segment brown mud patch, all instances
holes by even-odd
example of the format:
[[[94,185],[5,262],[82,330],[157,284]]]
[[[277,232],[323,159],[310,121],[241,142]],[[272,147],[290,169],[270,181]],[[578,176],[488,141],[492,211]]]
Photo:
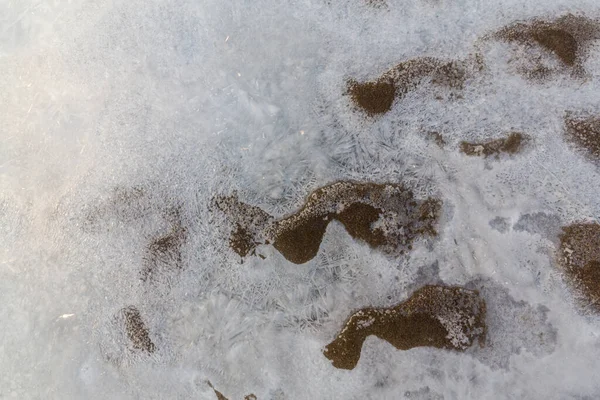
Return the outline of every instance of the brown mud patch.
[[[396,87],[393,80],[380,80],[373,82],[358,83],[358,82],[351,80],[348,85],[348,91],[354,104],[371,116],[388,112],[391,108],[396,96]]]
[[[147,246],[143,262],[143,267],[141,271],[141,280],[145,282],[157,276],[160,272],[183,268],[182,248],[186,241],[187,237],[187,229],[183,227],[179,209],[175,208],[167,213],[165,217],[169,222],[171,226],[169,233],[154,239]]]
[[[454,287],[428,285],[416,291],[407,300],[392,308],[365,308],[354,313],[347,321],[337,338],[327,345],[323,353],[332,362],[334,367],[344,369],[353,369],[359,361],[363,343],[368,336],[373,335],[388,342],[401,351],[417,347],[426,346],[463,351],[469,348],[477,338],[480,345],[484,346],[486,333],[486,304],[477,291]]]
[[[568,141],[585,150],[589,156],[596,160],[600,160],[600,117],[596,116],[576,117],[571,113],[567,113],[565,120],[565,133]]]
[[[528,22],[519,22],[501,29],[493,35],[495,39],[517,44],[529,50],[537,48],[548,54],[552,54],[562,65],[565,71],[569,72],[574,76],[579,76],[584,73],[582,62],[592,41],[600,38],[600,26],[597,21],[581,16],[568,14],[557,19],[548,21],[536,19]],[[544,64],[542,57],[531,54],[518,69],[527,77],[533,79],[544,79],[556,72],[562,72]]]
[[[559,236],[560,244],[559,263],[566,275],[568,281],[571,286],[580,305],[585,309],[589,309],[596,313],[600,313],[600,224],[594,222],[590,223],[578,223],[563,227],[563,233]]]
[[[528,137],[518,132],[512,132],[507,137],[493,140],[481,143],[461,142],[460,147],[461,152],[469,156],[482,156],[487,157],[493,155],[497,157],[501,154],[516,154],[521,151],[528,140]]]
[[[127,336],[131,343],[133,349],[144,351],[148,353],[153,353],[156,349],[154,344],[150,338],[148,329],[143,321],[139,310],[132,305],[121,310],[124,320],[125,329]]]
[[[370,116],[387,113],[391,108],[395,99],[401,99],[408,93],[414,90],[427,80],[437,86],[456,91],[462,89],[468,75],[474,71],[482,68],[481,60],[477,57],[473,60],[462,61],[450,60],[444,60],[432,57],[418,57],[403,62],[390,69],[379,78],[373,81],[361,82],[349,79],[347,92],[350,96],[355,106],[365,112]],[[455,95],[451,91],[451,96]]]
[[[437,236],[435,227],[438,220],[442,202],[437,199],[416,200],[410,190],[399,184],[383,184],[346,182],[334,183],[316,190],[310,194],[302,208],[294,214],[277,220],[257,207],[251,206],[241,202],[234,196],[216,198],[215,202],[218,209],[225,213],[235,227],[230,236],[230,247],[242,257],[254,250],[257,244],[271,244],[289,261],[298,264],[305,263],[316,256],[328,224],[334,220],[339,221],[353,238],[361,241],[390,255],[399,255],[412,249],[412,242],[419,236]]]

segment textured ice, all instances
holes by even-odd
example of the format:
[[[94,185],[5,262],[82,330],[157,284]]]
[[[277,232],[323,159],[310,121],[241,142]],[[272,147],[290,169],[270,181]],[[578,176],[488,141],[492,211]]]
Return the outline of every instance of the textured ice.
[[[254,393],[258,399],[599,399],[600,317],[579,307],[576,294],[561,265],[557,227],[594,223],[600,214],[600,181],[595,128],[600,100],[600,42],[597,38],[598,0],[502,0],[493,2],[436,0],[291,0],[218,0],[2,1],[0,5],[0,368],[0,399],[216,399],[215,389],[231,400]],[[209,211],[214,196],[232,194],[276,217],[294,214],[313,190],[339,181],[403,183],[420,200],[431,197],[443,200],[435,240],[419,241],[402,257],[391,257],[352,237],[338,220],[329,223],[316,256],[304,264],[292,264],[270,245],[257,245],[257,256],[241,261],[224,241],[231,229],[225,216]],[[351,371],[335,369],[322,352],[354,310],[394,306],[425,285],[440,283],[479,290],[487,304],[488,345],[460,352],[424,346],[403,351],[373,336],[364,341],[359,364]],[[347,83],[374,82],[397,66],[418,58],[470,63],[459,88],[438,83],[442,75],[429,71],[391,102],[388,112],[368,114],[355,105]],[[522,152],[499,157],[469,157],[460,151],[461,143],[488,143],[512,132],[523,132],[529,139]],[[553,36],[558,42],[537,38],[530,27],[547,27],[574,20],[582,30]],[[517,25],[527,40],[503,39],[498,33]],[[577,51],[557,52],[557,43],[571,47],[577,39]]]
[[[559,216],[542,212],[537,212],[533,213],[522,214],[512,228],[516,231],[525,231],[534,234],[539,234],[551,238],[557,235],[560,230],[561,221]]]
[[[509,228],[509,223],[506,218],[505,218],[498,216],[489,221],[489,224],[492,229],[496,230],[501,233],[506,233]]]

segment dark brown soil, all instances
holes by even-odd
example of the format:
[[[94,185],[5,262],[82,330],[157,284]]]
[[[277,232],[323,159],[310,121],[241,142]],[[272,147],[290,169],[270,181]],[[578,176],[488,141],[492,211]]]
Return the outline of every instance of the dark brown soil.
[[[322,233],[330,220],[340,221],[352,237],[368,244],[390,255],[399,255],[410,249],[413,241],[419,236],[425,235],[436,236],[435,228],[442,202],[436,199],[428,199],[424,201],[416,201],[411,191],[401,185],[346,182],[338,182],[316,190],[309,196],[302,209],[291,216],[277,222],[271,230],[276,247],[290,249],[307,242],[312,243],[310,258],[299,259],[284,251],[279,250],[290,261],[296,263],[305,263],[315,256],[322,239]],[[305,228],[306,224],[320,229],[312,231]]]
[[[404,97],[407,93],[417,88],[428,77],[433,84],[451,89],[462,89],[467,76],[468,69],[472,67],[469,63],[461,61],[445,61],[431,57],[419,57],[402,62],[386,72],[378,80],[360,83],[351,79],[348,85],[348,91],[355,105],[371,116],[388,112],[391,108],[395,99]]]
[[[495,38],[508,42],[514,42],[524,46],[531,47],[537,46],[552,54],[560,60],[566,68],[570,69],[573,74],[581,74],[581,61],[592,40],[600,39],[600,25],[595,21],[585,17],[569,14],[552,21],[535,20],[525,23],[521,22],[505,27],[495,34]],[[524,71],[530,78],[546,78],[553,72],[541,63],[534,59],[535,66]]]
[[[579,47],[576,39],[568,31],[561,29],[540,27],[531,31],[531,38],[544,48],[549,51],[553,52],[562,62],[569,66],[574,66],[577,60],[578,48]]]
[[[297,264],[305,263],[315,257],[318,251],[326,229],[329,223],[328,216],[316,215],[300,220],[295,224],[283,226],[276,232],[273,245],[287,260]]]
[[[471,156],[482,156],[487,157],[491,155],[497,156],[503,153],[508,154],[515,154],[521,151],[528,138],[520,132],[512,132],[505,138],[497,139],[486,142],[480,143],[461,142],[460,147],[462,153]]]
[[[367,243],[372,247],[378,247],[385,244],[385,236],[381,230],[372,230],[372,224],[376,222],[380,217],[383,211],[368,204],[358,202],[350,205],[334,217],[343,224],[346,230],[353,238],[361,240]]]
[[[396,88],[394,82],[391,80],[379,80],[381,81],[360,83],[354,81],[350,81],[348,89],[352,99],[355,104],[371,116],[388,112],[391,108],[395,98],[396,92]]]
[[[134,349],[144,351],[148,353],[153,353],[155,350],[155,346],[149,336],[149,332],[144,323],[141,317],[139,310],[133,306],[130,306],[121,310],[124,318],[126,333]]]
[[[246,255],[258,242],[271,243],[288,260],[297,264],[305,263],[316,256],[328,224],[333,220],[339,221],[353,238],[361,241],[390,255],[399,255],[412,248],[412,242],[419,236],[437,236],[435,226],[439,217],[441,201],[431,198],[421,201],[414,199],[413,193],[401,185],[346,182],[338,182],[313,191],[299,211],[287,217],[277,220],[255,207],[244,204],[236,200],[226,207],[221,207],[228,217],[239,225],[232,235],[229,243],[237,253]],[[259,215],[259,224],[251,218],[239,217],[238,210],[245,215],[250,209],[253,215]],[[245,225],[240,221],[246,221],[250,226]],[[245,232],[255,232],[251,236]]]
[[[582,307],[600,314],[600,224],[595,223],[580,223],[563,227],[563,232],[560,236],[560,246],[559,263],[566,273],[567,278],[575,293]]]
[[[600,117],[594,116],[580,117],[578,118],[569,113],[565,118],[566,135],[568,140],[586,151],[589,156],[596,160],[600,160]]]
[[[324,355],[331,360],[336,368],[353,369],[359,361],[363,343],[368,336],[373,335],[387,341],[399,350],[406,350],[416,347],[426,346],[463,351],[470,347],[477,338],[481,346],[485,344],[486,326],[485,322],[486,310],[485,303],[478,292],[461,288],[429,285],[418,290],[406,301],[394,307],[384,309],[368,308],[357,311],[348,319],[340,333],[324,350]]]

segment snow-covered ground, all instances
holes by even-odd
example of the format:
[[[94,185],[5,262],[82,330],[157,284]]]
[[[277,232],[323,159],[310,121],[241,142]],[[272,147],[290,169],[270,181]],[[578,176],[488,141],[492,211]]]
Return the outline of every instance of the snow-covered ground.
[[[491,34],[519,20],[552,20],[568,14],[600,18],[598,0],[388,0],[379,3],[362,0],[0,0],[0,399],[216,399],[212,386],[231,400],[253,393],[259,399],[600,399],[600,316],[581,310],[555,261],[558,227],[600,216],[600,165],[564,139],[565,112],[600,112],[600,41],[589,42],[581,76],[559,73],[542,80],[526,79],[514,65],[519,53],[536,50],[490,38]],[[394,258],[352,238],[336,220],[329,224],[316,258],[297,266],[269,245],[259,245],[260,257],[241,258],[228,247],[226,220],[211,208],[213,197],[237,192],[238,197],[278,218],[298,210],[313,190],[339,180],[403,183],[420,199],[430,196],[443,200],[437,238],[417,240],[409,254]],[[399,350],[372,335],[365,341],[358,366],[352,370],[336,369],[323,353],[353,311],[363,307],[390,307],[407,299],[418,287],[440,280],[449,285],[478,287],[487,302],[488,344],[460,352],[427,347]],[[468,78],[458,96],[450,97],[426,82],[395,101],[389,112],[371,118],[352,104],[346,82],[373,80],[403,61],[426,56],[447,60],[468,60],[476,56],[486,67]],[[465,156],[459,142],[492,140],[512,131],[524,132],[530,139],[521,153],[487,158]],[[123,318],[126,307],[134,307],[147,328],[153,351],[132,345]],[[140,279],[144,270],[160,263],[151,257],[167,239],[176,244],[170,258],[151,278]],[[440,132],[446,144],[440,147],[425,134]]]

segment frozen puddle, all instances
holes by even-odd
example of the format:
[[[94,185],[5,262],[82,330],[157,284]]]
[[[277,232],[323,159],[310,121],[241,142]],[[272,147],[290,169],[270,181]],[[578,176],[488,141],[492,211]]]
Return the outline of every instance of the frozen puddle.
[[[0,283],[0,399],[313,399],[600,399],[600,200],[600,16],[596,0],[524,1],[375,0],[229,1],[160,0],[39,2],[0,0]]]

